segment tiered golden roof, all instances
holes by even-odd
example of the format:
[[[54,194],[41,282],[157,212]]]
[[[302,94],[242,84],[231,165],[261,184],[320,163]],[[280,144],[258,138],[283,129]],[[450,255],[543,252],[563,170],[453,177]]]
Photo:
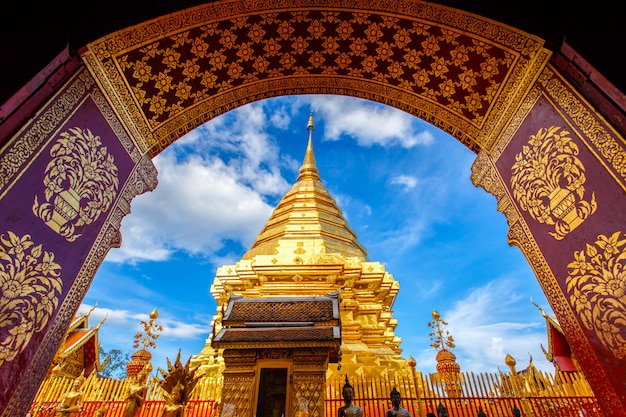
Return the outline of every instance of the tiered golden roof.
[[[98,372],[102,370],[107,362],[101,363],[100,360],[98,337],[98,332],[106,317],[94,327],[89,326],[88,321],[91,313],[95,310],[96,306],[94,306],[85,313],[74,317],[51,363],[49,371],[58,376],[64,376],[72,378],[78,377],[81,373],[88,376],[94,371]]]
[[[394,333],[397,322],[392,316],[392,306],[399,289],[398,283],[381,263],[368,261],[366,249],[360,244],[335,201],[322,183],[313,152],[312,137],[314,124],[312,114],[307,125],[308,143],[303,162],[296,182],[279,203],[255,241],[238,263],[219,267],[210,291],[218,303],[214,322],[214,334],[222,329],[221,321],[231,293],[247,298],[321,296],[338,290],[341,310],[341,373],[350,373],[374,375],[390,372],[410,374],[410,368],[405,359],[401,357],[400,340]],[[193,365],[205,365],[219,357],[211,347],[209,341],[201,353],[193,358]],[[338,372],[337,365],[329,367],[329,375]]]

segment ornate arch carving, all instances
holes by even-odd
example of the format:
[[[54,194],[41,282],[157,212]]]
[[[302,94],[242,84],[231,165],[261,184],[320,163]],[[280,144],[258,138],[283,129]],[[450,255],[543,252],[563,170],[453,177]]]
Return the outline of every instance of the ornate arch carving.
[[[87,66],[99,81],[110,99],[126,110],[125,121],[134,128],[138,143],[144,141],[149,153],[153,157],[182,135],[217,115],[249,102],[279,95],[314,93],[350,95],[391,105],[432,123],[451,134],[472,150],[491,149],[522,98],[550,57],[541,39],[491,20],[436,4],[411,1],[384,2],[354,1],[327,1],[322,8],[316,2],[280,0],[262,3],[248,0],[209,3],[135,26],[93,42],[82,55]]]

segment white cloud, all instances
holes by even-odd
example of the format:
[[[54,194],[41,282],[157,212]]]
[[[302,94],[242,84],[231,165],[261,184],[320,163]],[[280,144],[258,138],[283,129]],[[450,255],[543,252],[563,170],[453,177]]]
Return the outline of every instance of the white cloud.
[[[155,191],[135,198],[132,203],[131,212],[122,222],[122,247],[110,252],[106,260],[114,262],[164,261],[180,250],[209,257],[224,247],[224,241],[232,240],[247,248],[258,233],[273,209],[266,201],[268,196],[280,196],[288,190],[290,185],[281,175],[281,166],[291,170],[297,169],[297,162],[280,155],[279,147],[267,129],[287,127],[291,118],[283,106],[268,112],[268,102],[257,102],[221,116],[187,134],[153,161],[159,173],[159,183]]]
[[[272,125],[277,128],[284,130],[289,128],[291,121],[291,117],[286,108],[281,106],[273,111],[270,115],[270,119],[269,120]]]
[[[468,297],[458,302],[449,310],[438,310],[444,320],[449,323],[445,328],[454,338],[456,347],[451,350],[456,356],[462,372],[495,372],[499,370],[508,371],[505,361],[506,355],[510,354],[517,362],[516,369],[520,371],[528,366],[531,356],[534,365],[539,369],[548,372],[554,372],[554,366],[546,360],[540,345],[546,346],[547,336],[544,322],[541,316],[531,304],[528,308],[530,315],[509,319],[510,310],[516,310],[520,308],[504,301],[500,304],[500,298],[505,298],[511,293],[497,282],[493,282],[471,292]],[[401,348],[410,350],[417,364],[416,368],[428,373],[436,372],[436,349],[424,347],[431,343],[423,337],[404,338]]]
[[[156,367],[165,367],[167,358],[173,361],[180,348],[185,353],[180,355],[183,362],[191,355],[196,354],[201,350],[211,330],[209,318],[197,317],[201,322],[191,323],[172,318],[159,316],[154,323],[162,325],[163,329],[156,340],[156,348],[148,350],[154,355],[152,361]],[[125,309],[117,310],[113,309],[96,307],[90,315],[89,320],[89,325],[94,326],[106,317],[99,331],[99,341],[106,352],[112,349],[119,349],[123,352],[132,354],[138,349],[133,347],[135,333],[145,334],[144,330],[140,323],[142,321],[148,322],[150,320],[149,313],[135,313]],[[82,303],[77,314],[83,314],[93,307]],[[106,358],[101,357],[101,362]]]
[[[402,255],[418,246],[430,232],[431,223],[422,217],[417,217],[393,229],[380,231],[376,231],[376,241],[368,242],[368,246],[375,247],[391,256],[397,257]]]
[[[172,320],[162,321],[163,329],[161,336],[165,338],[169,338],[177,340],[186,339],[195,339],[199,337],[207,337],[211,329],[206,324],[190,323],[185,323]]]
[[[218,159],[207,160],[195,155],[182,162],[176,161],[171,153],[159,155],[154,161],[159,173],[159,185],[155,191],[138,197],[132,203],[131,214],[122,221],[122,247],[110,252],[107,260],[117,262],[132,260],[164,260],[175,250],[182,250],[192,253],[198,253],[216,251],[222,248],[225,239],[232,239],[246,246],[252,242],[264,221],[268,219],[272,209],[264,200],[262,195],[240,181],[237,173]]]
[[[338,140],[343,136],[351,136],[362,146],[400,146],[404,148],[410,148],[420,145],[430,145],[434,140],[433,134],[424,128],[424,122],[409,114],[392,108],[364,100],[340,96],[306,96],[300,99],[299,105],[311,105],[314,114],[318,114],[325,122],[325,138],[329,140]]]
[[[504,361],[508,353],[518,361],[518,371],[527,365],[531,354],[536,367],[550,372],[554,368],[545,358],[539,344],[546,344],[547,336],[543,318],[529,300],[524,300],[517,295],[519,283],[506,279],[493,280],[482,287],[471,290],[465,298],[456,302],[451,309],[440,313],[449,324],[447,328],[455,339],[457,347],[454,351],[463,371],[475,371],[494,370],[500,367],[506,368]]]
[[[390,179],[390,184],[401,185],[406,189],[411,189],[417,186],[418,180],[416,177],[408,175],[400,175]]]

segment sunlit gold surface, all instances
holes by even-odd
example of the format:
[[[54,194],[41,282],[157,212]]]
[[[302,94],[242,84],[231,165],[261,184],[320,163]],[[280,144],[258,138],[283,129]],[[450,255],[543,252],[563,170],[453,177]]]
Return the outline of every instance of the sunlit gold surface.
[[[432,316],[433,320],[427,324],[433,329],[429,335],[432,342],[431,346],[438,351],[435,358],[437,362],[436,368],[437,373],[434,377],[434,382],[440,384],[447,394],[454,397],[462,394],[462,378],[460,374],[460,366],[456,361],[456,356],[448,349],[452,349],[456,346],[453,337],[445,328],[449,323],[443,320],[437,310],[433,310]]]

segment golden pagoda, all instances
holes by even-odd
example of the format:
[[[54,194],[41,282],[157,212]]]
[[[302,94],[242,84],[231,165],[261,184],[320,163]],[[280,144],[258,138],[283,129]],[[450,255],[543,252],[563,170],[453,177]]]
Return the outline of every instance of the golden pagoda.
[[[191,359],[200,374],[212,376],[225,370],[223,354],[224,336],[217,337],[224,328],[232,328],[238,324],[233,322],[231,309],[246,310],[241,300],[267,300],[280,299],[283,303],[306,299],[311,300],[336,294],[338,307],[340,349],[335,353],[331,347],[324,370],[326,378],[347,374],[363,376],[386,376],[390,373],[401,376],[411,376],[412,370],[407,361],[401,356],[400,339],[394,332],[397,322],[392,316],[392,307],[400,286],[381,263],[367,260],[367,250],[359,243],[355,233],[348,224],[337,204],[321,181],[313,150],[314,119],[311,113],[307,124],[308,143],[297,181],[281,200],[250,248],[236,264],[219,267],[210,290],[218,305],[213,322],[213,333],[200,353]],[[295,310],[276,312],[273,325],[277,327],[284,324],[286,316],[293,315]],[[276,340],[266,340],[274,346],[281,346]],[[224,322],[225,316],[230,320],[227,326]]]

